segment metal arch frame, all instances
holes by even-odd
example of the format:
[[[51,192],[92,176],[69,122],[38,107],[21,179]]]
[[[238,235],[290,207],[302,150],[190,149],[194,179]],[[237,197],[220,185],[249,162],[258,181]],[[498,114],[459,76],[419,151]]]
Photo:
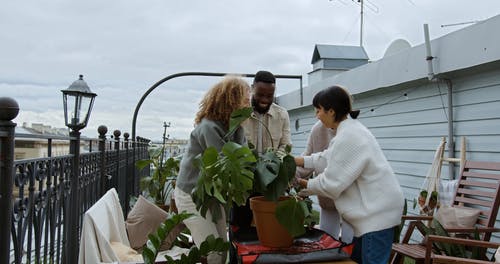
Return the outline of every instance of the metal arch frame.
[[[135,140],[136,136],[136,123],[139,110],[141,108],[142,104],[149,94],[155,89],[162,84],[167,81],[178,77],[191,76],[200,76],[219,77],[235,73],[227,73],[205,72],[181,72],[183,73],[178,73],[170,75],[160,80],[151,86],[143,95],[137,104],[135,109],[133,118],[132,123],[132,139]],[[287,79],[300,79],[300,97],[301,105],[303,100],[302,83],[302,75],[275,75],[276,78]],[[250,78],[255,76],[255,74],[234,74],[244,77],[250,77]]]

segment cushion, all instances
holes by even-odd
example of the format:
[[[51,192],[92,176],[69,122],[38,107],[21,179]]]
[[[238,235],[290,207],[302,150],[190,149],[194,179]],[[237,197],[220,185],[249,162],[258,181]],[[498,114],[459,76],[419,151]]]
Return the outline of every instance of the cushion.
[[[132,248],[137,250],[141,249],[146,243],[148,239],[148,235],[157,229],[161,223],[167,219],[168,213],[151,202],[142,196],[139,197],[131,211],[129,213],[126,220],[126,227],[130,244]]]
[[[480,209],[467,208],[461,207],[441,206],[437,211],[435,218],[440,222],[443,227],[448,228],[470,228],[474,227],[480,213]]]
[[[125,262],[142,262],[143,260],[143,256],[133,249],[119,242],[111,242],[110,244],[112,249],[115,253],[119,260]]]

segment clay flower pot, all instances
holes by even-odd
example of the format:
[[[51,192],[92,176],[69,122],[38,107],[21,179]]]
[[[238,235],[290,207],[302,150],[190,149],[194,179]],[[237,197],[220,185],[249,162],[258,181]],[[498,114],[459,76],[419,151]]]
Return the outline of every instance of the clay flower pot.
[[[250,198],[250,208],[252,209],[258,237],[260,242],[263,246],[281,248],[283,248],[291,246],[293,242],[293,238],[290,234],[278,221],[275,215],[276,208],[279,202],[292,197],[280,197],[278,202],[275,202],[267,200],[262,196],[258,196]]]

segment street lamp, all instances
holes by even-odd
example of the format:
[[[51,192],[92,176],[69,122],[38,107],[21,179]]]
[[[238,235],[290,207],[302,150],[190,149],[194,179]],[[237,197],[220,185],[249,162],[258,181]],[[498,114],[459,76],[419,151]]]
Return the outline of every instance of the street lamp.
[[[87,84],[83,79],[83,75],[79,75],[79,79],[75,81],[65,90],[60,90],[63,94],[63,98],[65,119],[65,125],[71,129],[78,131],[86,126],[92,109],[93,104],[96,94],[91,92],[90,88]],[[68,108],[68,102],[73,104],[69,110]]]
[[[79,79],[75,81],[65,90],[60,90],[63,94],[63,99],[65,119],[65,125],[71,129],[70,134],[70,153],[72,157],[71,175],[69,181],[70,189],[68,202],[65,207],[65,229],[66,239],[64,255],[64,263],[78,263],[79,237],[79,214],[80,210],[79,191],[78,187],[80,174],[80,134],[79,130],[83,129],[87,124],[96,94],[92,93],[86,82],[83,79],[83,75],[79,75]],[[68,108],[68,103],[70,104]]]

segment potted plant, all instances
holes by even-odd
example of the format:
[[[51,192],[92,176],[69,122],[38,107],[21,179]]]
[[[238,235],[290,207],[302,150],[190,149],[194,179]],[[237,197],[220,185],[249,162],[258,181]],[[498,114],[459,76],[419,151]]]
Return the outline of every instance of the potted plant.
[[[162,162],[164,147],[149,150],[149,154],[150,158],[136,161],[136,167],[140,170],[144,169],[147,166],[152,166],[152,170],[149,176],[142,178],[140,182],[141,190],[145,191],[149,197],[153,200],[155,204],[167,211],[171,210],[175,210],[175,206],[173,206],[172,201],[168,201],[175,186],[175,181],[179,171],[180,160],[176,158],[171,157]]]
[[[419,194],[418,200],[418,204],[420,208],[421,214],[433,215],[432,214],[433,210],[436,208],[438,201],[438,192],[436,191],[432,191],[429,200],[427,207],[426,204],[426,200],[428,195],[428,191],[426,190],[421,190]],[[414,203],[414,208],[416,204],[417,203]]]
[[[234,202],[238,206],[244,205],[251,194],[256,192],[262,194],[262,197],[251,199],[251,208],[254,200],[265,201],[269,202],[274,206],[271,213],[290,235],[283,247],[289,246],[292,242],[291,238],[305,233],[304,221],[310,214],[310,209],[305,200],[299,197],[290,184],[294,178],[296,165],[290,153],[290,146],[284,152],[269,150],[260,155],[247,146],[243,146],[229,140],[222,148],[221,153],[212,147],[208,148],[197,160],[200,171],[200,178],[192,194],[195,203],[204,217],[209,208],[214,219],[218,219],[221,215],[221,204],[227,215]],[[236,111],[232,114],[228,136],[232,134],[244,120],[251,117],[252,108],[244,108]],[[258,226],[260,221],[256,220],[258,236],[262,243],[262,236]],[[276,230],[274,227],[268,230]],[[256,218],[254,210],[254,220]],[[272,237],[281,237],[275,235]]]
[[[142,254],[145,264],[155,263],[157,257],[161,247],[162,242],[169,236],[173,234],[178,236],[175,230],[177,226],[181,225],[182,221],[192,216],[192,215],[185,212],[172,215],[168,218],[158,227],[156,231],[148,235],[148,240],[143,249]],[[184,264],[198,263],[211,252],[217,251],[218,252],[227,252],[230,245],[221,238],[216,238],[212,235],[209,235],[199,248],[195,246],[191,247],[187,253],[183,253],[177,260],[168,255],[164,255],[166,259],[166,263],[186,263]]]

